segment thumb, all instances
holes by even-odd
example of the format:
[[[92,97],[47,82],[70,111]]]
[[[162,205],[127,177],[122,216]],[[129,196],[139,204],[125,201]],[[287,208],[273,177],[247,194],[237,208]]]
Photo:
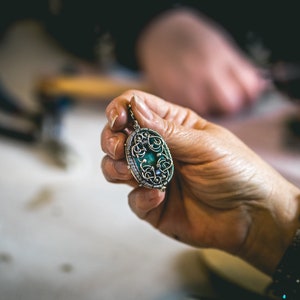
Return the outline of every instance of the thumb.
[[[167,102],[159,98],[150,98],[151,102],[147,102],[147,99],[144,99],[139,96],[134,95],[131,100],[131,107],[135,117],[141,127],[150,128],[158,132],[163,138],[167,144],[173,156],[182,159],[183,157],[187,158],[187,151],[196,147],[199,147],[200,140],[207,138],[207,134],[204,130],[208,122],[197,115],[190,110]],[[154,100],[157,103],[153,103]]]

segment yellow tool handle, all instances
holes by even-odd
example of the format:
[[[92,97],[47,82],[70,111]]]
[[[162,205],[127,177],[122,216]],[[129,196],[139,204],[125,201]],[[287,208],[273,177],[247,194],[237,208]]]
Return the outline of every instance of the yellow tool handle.
[[[111,77],[103,76],[90,75],[70,76],[57,76],[49,78],[44,78],[39,81],[37,85],[37,90],[38,92],[48,96],[59,96],[63,95],[78,98],[85,98],[93,100],[99,100],[116,96],[129,89],[137,89],[146,91],[147,89],[145,84],[140,81],[129,80]]]

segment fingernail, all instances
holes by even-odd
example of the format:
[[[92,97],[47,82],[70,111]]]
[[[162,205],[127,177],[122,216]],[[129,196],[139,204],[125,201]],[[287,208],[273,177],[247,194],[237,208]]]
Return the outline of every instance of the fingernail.
[[[116,120],[117,119],[119,115],[116,109],[114,107],[109,113],[108,117],[108,121],[111,128],[113,128],[114,125]]]
[[[153,115],[151,111],[147,106],[143,100],[137,95],[134,94],[132,100],[136,106],[138,110],[146,119],[151,120],[153,119]]]
[[[119,139],[116,137],[112,137],[108,139],[108,143],[109,147],[108,147],[110,154],[114,159],[115,156],[117,147],[119,143]]]
[[[118,161],[116,162],[116,166],[118,170],[118,172],[122,175],[130,175],[131,173],[131,172],[127,165],[123,163],[125,162],[122,161]]]

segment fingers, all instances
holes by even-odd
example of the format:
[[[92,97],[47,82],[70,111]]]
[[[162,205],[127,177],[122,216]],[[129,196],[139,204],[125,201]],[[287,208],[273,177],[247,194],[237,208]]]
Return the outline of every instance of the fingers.
[[[157,226],[157,224],[161,215],[162,209],[162,203],[165,197],[165,193],[159,190],[152,189],[148,189],[139,187],[135,189],[129,194],[128,199],[129,205],[131,209],[138,217],[147,221],[154,226]]]
[[[243,93],[245,101],[249,103],[254,102],[259,96],[262,91],[267,87],[268,83],[255,67],[251,65],[246,61],[242,61],[240,64],[232,65],[229,71],[229,76],[231,76],[233,81],[234,79],[240,87]]]
[[[214,107],[215,111],[227,114],[231,114],[236,112],[240,110],[244,104],[244,100],[242,95],[242,91],[235,81],[230,78],[228,74],[220,72],[219,74],[214,74],[208,84],[208,89],[211,95],[212,100],[214,103]]]
[[[165,108],[168,106],[163,100],[151,94],[146,93],[138,90],[128,90],[118,97],[117,97],[107,106],[106,111],[106,115],[110,128],[115,131],[120,131],[125,129],[128,125],[129,120],[128,119],[128,104],[130,103],[134,95],[144,100],[149,104],[154,104],[153,106],[149,106],[150,109],[156,111],[154,112],[159,112],[159,108],[158,103],[164,103]]]
[[[104,128],[101,134],[101,147],[104,152],[112,158],[118,160],[123,159],[124,157],[124,145],[127,137],[123,132],[119,132],[111,130],[110,126],[107,124]]]
[[[256,101],[267,85],[267,83],[254,67],[245,61],[238,61],[231,64],[223,66],[223,68],[212,70],[207,81],[208,91],[208,97],[211,98],[215,111],[230,114],[238,112],[244,107]]]
[[[115,160],[111,158],[108,156],[104,156],[102,160],[101,167],[104,175],[107,180],[107,181],[111,182],[130,181],[132,180],[132,176],[130,171],[127,166],[127,164],[125,160]]]
[[[108,182],[117,183],[126,183],[132,185],[134,182],[133,177],[127,164],[124,157],[124,144],[126,140],[126,135],[122,132],[112,131],[108,123],[104,128],[101,135],[101,148],[107,155],[103,157],[101,164],[101,168],[105,178]]]
[[[196,129],[204,128],[207,123],[207,121],[189,109],[167,102],[159,98],[152,99],[144,95],[144,98],[138,97],[133,97],[131,102],[132,108],[136,118],[139,122],[142,127],[148,127],[153,129],[159,132],[164,138],[168,139],[169,135],[174,131],[172,130],[179,130],[176,128],[180,128],[180,132],[186,129],[198,128]]]

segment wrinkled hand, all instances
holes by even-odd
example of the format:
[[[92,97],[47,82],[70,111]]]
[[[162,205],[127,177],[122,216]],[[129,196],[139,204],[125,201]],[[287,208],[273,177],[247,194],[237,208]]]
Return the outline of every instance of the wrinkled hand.
[[[209,21],[189,11],[176,10],[163,15],[150,25],[141,35],[137,48],[137,53],[141,67],[150,88],[151,92],[167,100],[190,108],[200,114],[221,113],[234,113],[257,100],[260,94],[268,83],[263,79],[258,70],[238,48],[225,32]]]
[[[138,91],[131,90],[114,99],[108,106],[106,111],[108,122],[101,135],[101,143],[103,151],[107,154],[102,160],[102,169],[107,181],[117,183],[126,183],[134,187],[129,196],[129,205],[136,215],[148,222],[165,234],[188,244],[200,247],[215,247],[245,257],[252,261],[250,252],[265,243],[265,237],[259,235],[265,230],[273,229],[278,231],[272,238],[280,239],[282,228],[278,228],[283,217],[277,214],[277,206],[276,199],[287,195],[292,189],[282,177],[265,163],[236,137],[225,129],[207,121],[188,109],[172,104],[152,95]],[[128,169],[124,156],[124,145],[128,132],[127,104],[130,102],[136,118],[141,126],[153,129],[162,135],[169,147],[173,157],[175,168],[175,173],[165,192],[157,190],[139,187]],[[284,205],[280,205],[279,210],[287,214]],[[279,195],[279,188],[285,192]]]

